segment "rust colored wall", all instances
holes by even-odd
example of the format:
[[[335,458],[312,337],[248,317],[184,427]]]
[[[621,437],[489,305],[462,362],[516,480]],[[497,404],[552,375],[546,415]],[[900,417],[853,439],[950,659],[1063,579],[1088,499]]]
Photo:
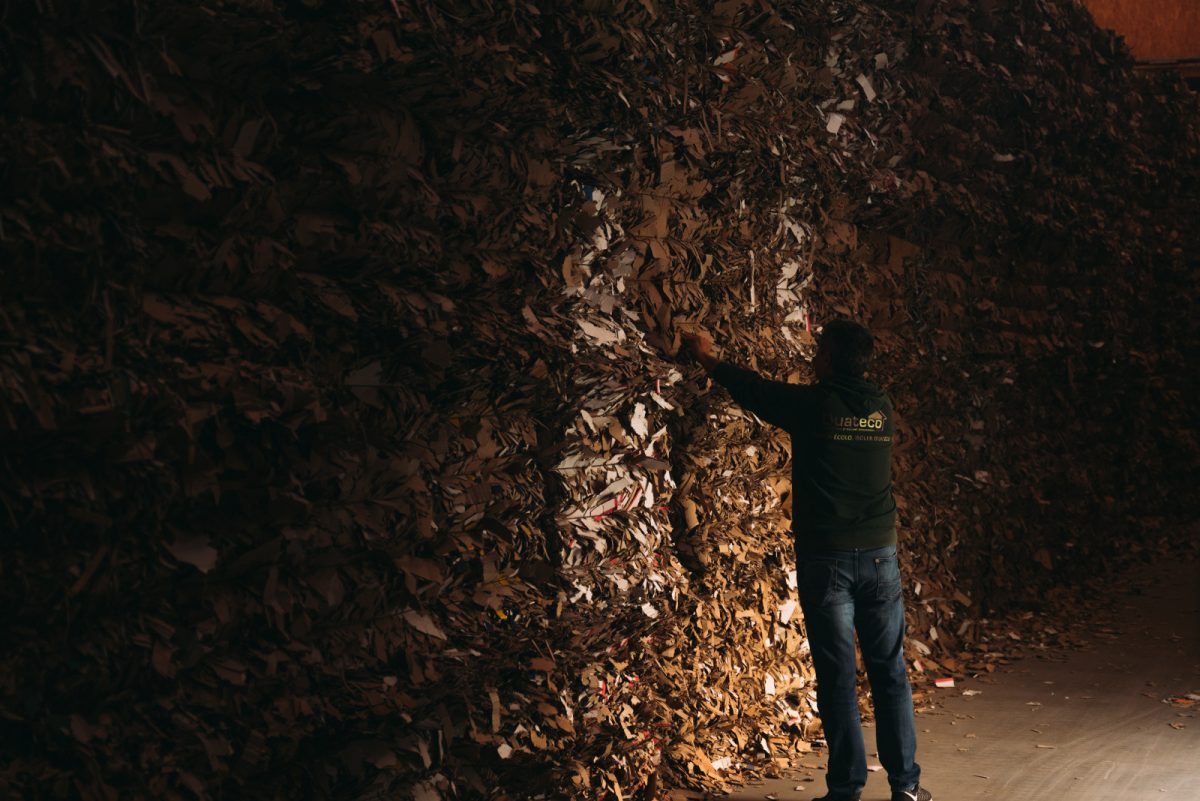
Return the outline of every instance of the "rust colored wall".
[[[1155,60],[1200,57],[1200,2],[1193,0],[1083,0],[1099,25],[1114,30],[1124,37],[1137,60]]]

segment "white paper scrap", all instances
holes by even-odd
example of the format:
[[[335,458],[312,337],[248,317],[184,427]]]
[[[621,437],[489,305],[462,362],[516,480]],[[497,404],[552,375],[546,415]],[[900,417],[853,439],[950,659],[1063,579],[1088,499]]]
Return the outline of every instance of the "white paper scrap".
[[[653,391],[650,393],[652,400],[662,408],[668,410],[673,410],[675,407],[659,394]]]
[[[634,412],[630,419],[630,426],[639,436],[644,437],[648,436],[648,429],[646,417],[646,408],[644,404],[640,402],[635,405]]]
[[[869,77],[864,74],[859,74],[856,79],[856,81],[862,89],[869,103],[875,99],[876,95],[873,85]]]
[[[779,611],[779,617],[780,623],[786,625],[789,621],[791,617],[798,605],[795,599],[789,599],[780,606]]]

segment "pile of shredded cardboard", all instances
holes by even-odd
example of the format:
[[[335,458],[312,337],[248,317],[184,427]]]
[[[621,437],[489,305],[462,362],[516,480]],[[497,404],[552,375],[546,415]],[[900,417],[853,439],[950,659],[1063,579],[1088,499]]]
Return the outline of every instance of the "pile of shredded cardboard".
[[[1193,544],[1173,523],[1196,502],[1187,469],[1198,447],[1187,409],[1185,348],[1196,341],[1197,100],[1168,76],[1134,77],[1124,48],[1067,0],[771,3],[758,0],[553,2],[106,2],[14,5],[0,34],[4,81],[0,388],[0,609],[0,791],[25,798],[649,798],[668,784],[708,788],[778,770],[821,738],[790,540],[789,443],[676,356],[682,331],[708,331],[725,357],[783,380],[806,381],[819,325],[839,314],[863,319],[879,336],[878,378],[900,414],[895,462],[914,683],[919,699],[935,677],[982,669],[1057,631],[1042,619],[1132,557]]]

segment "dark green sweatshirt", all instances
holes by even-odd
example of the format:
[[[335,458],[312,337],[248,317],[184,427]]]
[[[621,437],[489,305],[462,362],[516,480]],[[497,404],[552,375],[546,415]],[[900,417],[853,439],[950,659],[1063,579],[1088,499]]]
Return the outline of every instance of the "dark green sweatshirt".
[[[895,508],[891,481],[892,404],[881,387],[867,379],[835,376],[808,386],[768,380],[751,371],[723,362],[714,368],[711,376],[728,390],[735,401],[767,422],[787,430],[792,437],[793,531],[798,547],[820,549],[874,548],[896,543]]]

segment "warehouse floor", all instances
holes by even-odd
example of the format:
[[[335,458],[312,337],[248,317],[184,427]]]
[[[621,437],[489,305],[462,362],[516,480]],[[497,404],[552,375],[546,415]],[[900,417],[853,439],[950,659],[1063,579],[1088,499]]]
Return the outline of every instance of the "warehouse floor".
[[[1108,615],[1099,615],[1086,622],[1087,645],[1077,650],[1044,653],[1018,660],[989,675],[958,682],[956,688],[936,690],[935,701],[918,710],[918,755],[924,783],[941,801],[973,801],[977,799],[1054,799],[1058,801],[1141,801],[1148,799],[1200,799],[1200,703],[1185,696],[1200,693],[1200,563],[1166,562],[1137,568],[1121,585],[1123,601]],[[769,780],[763,785],[742,787],[726,799],[810,799],[824,793],[823,750],[808,759],[795,778]],[[885,772],[872,771],[862,801],[890,798]],[[869,755],[874,751],[873,727],[864,726]]]

